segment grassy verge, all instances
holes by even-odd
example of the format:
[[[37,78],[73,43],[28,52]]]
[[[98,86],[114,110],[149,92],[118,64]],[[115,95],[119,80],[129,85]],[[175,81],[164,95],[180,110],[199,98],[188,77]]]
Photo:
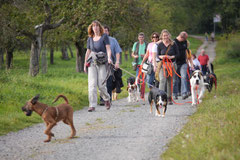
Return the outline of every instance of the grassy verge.
[[[228,54],[229,46],[236,39],[240,39],[240,34],[230,37],[230,40],[222,39],[220,38],[216,49],[217,55],[215,62],[215,72],[218,79],[217,98],[214,98],[214,89],[212,93],[206,93],[203,103],[200,104],[196,113],[190,117],[189,121],[180,134],[175,137],[168,145],[168,150],[160,157],[163,159],[175,159],[179,160],[184,159],[184,160],[201,159],[240,159],[240,101],[239,97],[240,89],[240,69],[239,58],[230,58]]]
[[[21,107],[30,99],[37,94],[40,94],[40,102],[47,104],[51,106],[53,101],[58,94],[64,94],[68,99],[70,104],[73,106],[74,110],[79,110],[88,105],[88,91],[87,74],[81,73],[77,73],[75,70],[75,58],[73,58],[68,61],[64,61],[60,59],[61,53],[59,52],[55,52],[55,58],[54,60],[55,64],[53,65],[48,64],[48,72],[44,74],[39,73],[39,75],[35,77],[31,77],[28,75],[29,61],[29,53],[15,52],[14,57],[13,68],[7,71],[5,70],[0,70],[0,135],[4,135],[11,131],[17,131],[24,128],[32,125],[36,123],[42,122],[41,117],[34,113],[31,117],[26,117],[22,111],[21,112]],[[121,67],[135,75],[135,71],[133,71],[131,66],[132,58],[127,61],[124,60],[124,54],[122,54],[122,63]],[[130,75],[123,71],[123,76],[122,78],[125,86],[122,89],[121,95],[119,94],[118,98],[122,98],[127,96],[128,94],[126,90],[126,83],[127,79]],[[202,43],[198,40],[190,39],[191,43],[191,48],[196,50],[197,46],[198,46]],[[61,98],[55,105],[64,102]]]

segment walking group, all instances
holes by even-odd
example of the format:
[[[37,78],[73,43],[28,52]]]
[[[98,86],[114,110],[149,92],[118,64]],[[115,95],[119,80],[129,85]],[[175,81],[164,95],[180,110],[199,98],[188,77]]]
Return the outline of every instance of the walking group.
[[[197,59],[195,54],[191,54],[191,50],[189,49],[190,43],[187,39],[189,35],[184,31],[180,32],[176,38],[172,39],[170,32],[164,28],[159,35],[158,31],[151,34],[151,43],[145,43],[145,35],[142,31],[138,35],[138,41],[133,44],[131,56],[134,58],[133,67],[136,72],[136,77],[143,78],[146,80],[147,85],[150,90],[155,87],[166,92],[169,105],[173,104],[172,100],[177,99],[181,96],[184,101],[191,93],[189,79],[190,79],[189,75],[196,70],[201,70],[205,75],[209,59],[208,55],[206,55],[204,49],[201,52],[201,54]],[[88,74],[88,85],[89,107],[88,111],[90,112],[94,111],[97,105],[97,88],[99,88],[100,98],[100,103],[106,106],[107,111],[111,108],[111,104],[112,90],[114,89],[113,84],[116,81],[119,94],[121,92],[122,82],[116,78],[112,72],[113,68],[115,72],[119,71],[120,55],[122,51],[116,39],[108,35],[110,30],[108,26],[102,26],[100,22],[95,20],[89,25],[88,30],[87,50],[85,57],[84,71]],[[142,73],[142,66],[147,63],[151,71],[148,72],[146,78],[138,75]],[[121,76],[121,72],[117,72],[117,73]]]

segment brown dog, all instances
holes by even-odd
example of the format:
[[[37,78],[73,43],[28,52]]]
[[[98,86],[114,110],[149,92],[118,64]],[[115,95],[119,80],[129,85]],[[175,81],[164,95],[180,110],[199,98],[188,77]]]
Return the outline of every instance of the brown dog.
[[[34,111],[41,116],[45,123],[47,128],[46,129],[44,132],[49,137],[43,142],[49,142],[51,141],[51,137],[55,135],[51,132],[51,130],[59,121],[63,120],[64,123],[70,125],[72,131],[71,134],[70,138],[72,138],[76,135],[76,131],[74,126],[73,123],[73,109],[68,103],[68,102],[67,98],[63,95],[58,95],[54,101],[53,103],[56,102],[61,96],[65,101],[67,103],[63,104],[59,104],[58,106],[54,107],[49,107],[48,105],[38,102],[39,96],[39,94],[38,94],[26,103],[25,106],[22,107],[22,111],[24,111],[27,116],[31,116],[32,112],[33,111]]]

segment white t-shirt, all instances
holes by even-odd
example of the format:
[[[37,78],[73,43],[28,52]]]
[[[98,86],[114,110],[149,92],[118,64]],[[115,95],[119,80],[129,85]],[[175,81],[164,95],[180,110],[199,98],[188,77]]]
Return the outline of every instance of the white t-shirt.
[[[158,45],[155,43],[152,48],[152,53],[157,53],[156,55],[158,55],[158,49]],[[159,62],[160,60],[158,56],[156,56],[156,61]]]
[[[199,62],[197,58],[196,57],[193,61],[194,68],[198,67],[201,68],[200,62]]]

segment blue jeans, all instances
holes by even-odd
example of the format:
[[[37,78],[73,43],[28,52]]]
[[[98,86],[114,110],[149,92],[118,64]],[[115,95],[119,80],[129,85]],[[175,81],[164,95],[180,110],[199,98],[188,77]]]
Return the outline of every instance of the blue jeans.
[[[149,88],[153,88],[153,84],[155,76],[155,72],[153,72],[149,75],[148,73],[147,75],[146,80],[148,87]]]
[[[181,78],[180,80],[181,82],[181,95],[183,96],[187,94],[187,71],[188,65],[185,63],[181,65],[177,65],[177,73],[180,74]],[[173,87],[173,95],[176,96],[177,96],[177,95],[180,91],[178,89],[178,85],[180,82],[179,83],[179,78],[176,78],[176,80]]]

